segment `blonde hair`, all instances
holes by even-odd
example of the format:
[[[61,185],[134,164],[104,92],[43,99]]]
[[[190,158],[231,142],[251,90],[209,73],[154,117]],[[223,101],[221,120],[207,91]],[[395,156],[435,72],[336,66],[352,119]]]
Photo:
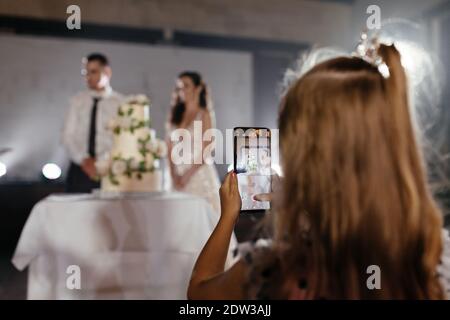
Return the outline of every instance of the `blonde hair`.
[[[382,45],[379,50],[390,71],[390,78],[384,79],[375,67],[359,58],[340,57],[318,64],[297,81],[286,93],[279,118],[281,157],[285,175],[273,217],[274,249],[285,281],[276,294],[286,297],[303,274],[308,285],[304,291],[306,298],[322,297],[353,299],[434,299],[443,298],[443,292],[436,275],[436,269],[440,259],[442,217],[428,188],[423,158],[417,145],[408,105],[407,82],[396,47]],[[366,271],[370,265],[378,265],[381,271],[381,290],[368,290],[366,281],[369,276]]]

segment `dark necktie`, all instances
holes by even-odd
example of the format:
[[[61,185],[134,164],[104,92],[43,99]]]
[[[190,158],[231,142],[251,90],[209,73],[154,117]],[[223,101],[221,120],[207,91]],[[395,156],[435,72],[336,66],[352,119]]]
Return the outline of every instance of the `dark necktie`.
[[[96,144],[96,127],[97,107],[98,103],[100,99],[101,98],[95,97],[93,99],[93,104],[91,112],[90,125],[89,137],[88,146],[88,153],[91,157],[95,157],[95,153],[96,147],[95,142]]]

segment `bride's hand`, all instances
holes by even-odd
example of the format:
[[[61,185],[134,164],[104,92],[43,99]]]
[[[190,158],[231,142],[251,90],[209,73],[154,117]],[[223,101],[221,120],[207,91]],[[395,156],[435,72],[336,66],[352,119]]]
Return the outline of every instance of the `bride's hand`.
[[[221,208],[221,219],[230,219],[234,222],[236,221],[239,215],[241,207],[241,198],[239,193],[237,177],[236,173],[230,171],[226,176],[224,181],[219,191],[220,196]]]
[[[178,175],[175,175],[172,177],[174,186],[176,190],[180,190],[185,186],[182,183],[182,177]]]
[[[183,174],[185,175],[180,176],[180,182],[179,180],[180,188],[183,188],[188,184],[190,177],[188,174]]]

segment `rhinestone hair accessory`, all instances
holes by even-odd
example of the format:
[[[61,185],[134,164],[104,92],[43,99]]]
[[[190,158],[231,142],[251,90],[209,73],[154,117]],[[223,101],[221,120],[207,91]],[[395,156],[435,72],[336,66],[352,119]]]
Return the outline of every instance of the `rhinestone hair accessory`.
[[[379,40],[377,35],[369,37],[368,32],[361,32],[360,40],[356,48],[356,50],[352,55],[356,57],[360,58],[376,67],[381,75],[386,79],[389,78],[390,74],[389,69],[385,62],[383,61],[382,57],[378,55],[378,49],[380,45]]]

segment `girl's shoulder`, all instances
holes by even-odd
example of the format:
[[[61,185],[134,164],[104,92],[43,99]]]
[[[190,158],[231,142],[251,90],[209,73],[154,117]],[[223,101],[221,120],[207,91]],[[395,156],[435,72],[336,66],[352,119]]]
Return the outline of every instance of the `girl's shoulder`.
[[[280,274],[280,264],[272,245],[272,241],[267,239],[259,239],[253,241],[240,244],[238,249],[242,261],[243,261],[247,268],[246,282],[244,287],[247,298],[260,300],[271,299],[274,293],[278,291],[276,287],[280,279],[276,279]]]

